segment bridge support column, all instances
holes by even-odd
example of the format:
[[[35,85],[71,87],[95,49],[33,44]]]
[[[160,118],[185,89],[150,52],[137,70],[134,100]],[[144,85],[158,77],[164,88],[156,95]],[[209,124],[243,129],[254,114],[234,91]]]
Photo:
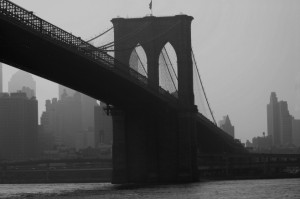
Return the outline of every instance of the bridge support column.
[[[183,111],[179,113],[176,111],[166,108],[165,110],[155,111],[152,113],[145,113],[144,110],[127,110],[123,112],[117,111],[112,111],[113,119],[114,140],[113,147],[113,178],[112,183],[118,184],[131,183],[143,183],[158,182],[162,183],[175,182],[191,182],[197,180],[197,156],[195,132],[196,132],[195,119],[195,115],[193,111]]]
[[[120,110],[114,109],[110,111],[112,116],[113,122],[113,168],[112,179],[112,183],[117,184],[127,183],[127,155],[126,144],[125,123],[125,113]]]
[[[179,152],[178,150],[178,161],[179,159],[178,166],[178,181],[183,182],[187,181],[185,182],[197,181],[198,179],[197,164],[197,153],[196,130],[196,126],[195,115],[197,112],[197,108],[196,108],[192,111],[188,111],[180,112],[178,118],[179,123],[178,138],[179,142],[178,145]]]

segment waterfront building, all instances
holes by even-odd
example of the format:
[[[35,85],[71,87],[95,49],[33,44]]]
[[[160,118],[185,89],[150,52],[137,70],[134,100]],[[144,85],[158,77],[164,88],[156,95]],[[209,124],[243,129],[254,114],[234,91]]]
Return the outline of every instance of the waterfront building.
[[[228,134],[234,138],[234,126],[232,125],[228,115],[226,116],[225,117],[224,115],[223,120],[222,119],[219,123],[220,128]]]
[[[36,83],[31,74],[21,70],[19,70],[15,73],[14,73],[8,83],[8,92],[11,93],[22,91],[23,88],[25,92],[26,91],[27,91],[26,94],[29,99],[34,96],[36,96]],[[27,90],[30,89],[31,89],[31,91]]]
[[[38,142],[37,144],[38,132],[38,101],[34,98],[28,99],[25,93],[18,92],[20,93],[10,93],[12,94],[4,93],[0,93],[0,160],[26,160],[34,158],[37,156],[37,150]]]

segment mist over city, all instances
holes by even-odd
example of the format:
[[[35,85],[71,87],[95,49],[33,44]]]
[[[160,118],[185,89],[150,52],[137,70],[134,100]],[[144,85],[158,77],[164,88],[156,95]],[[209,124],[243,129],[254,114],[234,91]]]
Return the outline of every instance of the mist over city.
[[[73,190],[93,190],[98,198],[98,189],[108,189],[110,193],[121,197],[123,192],[113,191],[104,184],[183,183],[198,182],[202,180],[229,180],[233,187],[238,187],[240,179],[242,186],[248,187],[248,179],[274,179],[273,184],[289,183],[293,186],[299,184],[300,166],[300,4],[297,0],[274,0],[214,1],[204,0],[170,1],[135,0],[121,1],[74,1],[0,0],[0,48],[0,172],[0,182],[5,186],[9,183],[50,183],[46,189],[57,189],[50,184],[61,183],[104,183],[100,188],[94,184],[77,185],[64,189],[72,195]],[[171,198],[167,193],[172,188],[179,195],[183,194],[182,186],[165,186],[164,198]],[[197,186],[188,188],[193,193],[210,194],[206,190],[202,192]],[[10,196],[7,192],[0,192],[0,198]],[[212,186],[215,190],[221,184],[217,181]],[[262,186],[267,182],[258,180],[256,184]],[[247,190],[239,195],[249,194]],[[160,196],[154,191],[153,197]],[[284,182],[282,178],[292,179]]]

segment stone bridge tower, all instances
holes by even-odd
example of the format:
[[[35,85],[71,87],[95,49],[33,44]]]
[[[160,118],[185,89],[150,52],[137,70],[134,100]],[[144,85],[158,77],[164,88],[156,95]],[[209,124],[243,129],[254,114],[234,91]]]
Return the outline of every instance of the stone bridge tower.
[[[159,91],[159,57],[162,50],[168,42],[172,45],[176,53],[177,58],[178,92],[178,108],[175,110],[170,109],[166,106],[163,110],[154,111],[150,113],[143,110],[135,110],[134,108],[120,111],[115,110],[112,112],[113,116],[114,139],[113,156],[113,183],[144,182],[171,182],[194,181],[197,176],[197,164],[195,131],[195,116],[197,109],[194,103],[193,80],[193,66],[191,52],[191,23],[193,17],[185,15],[179,15],[170,17],[156,17],[152,16],[141,18],[133,18],[129,19],[119,18],[111,19],[114,27],[115,58],[123,64],[115,65],[125,71],[124,67],[129,67],[129,61],[132,52],[138,44],[144,49],[147,58],[148,84],[153,90]]]

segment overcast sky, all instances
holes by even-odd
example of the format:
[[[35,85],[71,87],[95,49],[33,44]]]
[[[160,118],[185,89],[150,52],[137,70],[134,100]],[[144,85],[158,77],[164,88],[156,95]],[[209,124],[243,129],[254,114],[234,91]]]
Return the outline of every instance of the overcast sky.
[[[237,138],[243,141],[262,134],[263,131],[267,131],[266,110],[266,105],[269,101],[270,93],[274,90],[280,100],[288,101],[290,113],[300,120],[300,0],[294,0],[159,0],[153,0],[153,15],[158,16],[167,16],[183,13],[194,17],[192,24],[192,45],[211,106],[217,120],[228,114],[235,128]],[[149,0],[36,0],[12,0],[14,2],[44,19],[84,39],[88,39],[102,32],[112,26],[110,20],[118,16],[123,17],[142,17],[150,13],[149,6]],[[39,100],[40,113],[44,107],[45,100],[58,96],[57,85],[40,78],[35,77],[37,84],[37,96]],[[7,90],[7,82],[16,69],[4,65],[4,90]]]

